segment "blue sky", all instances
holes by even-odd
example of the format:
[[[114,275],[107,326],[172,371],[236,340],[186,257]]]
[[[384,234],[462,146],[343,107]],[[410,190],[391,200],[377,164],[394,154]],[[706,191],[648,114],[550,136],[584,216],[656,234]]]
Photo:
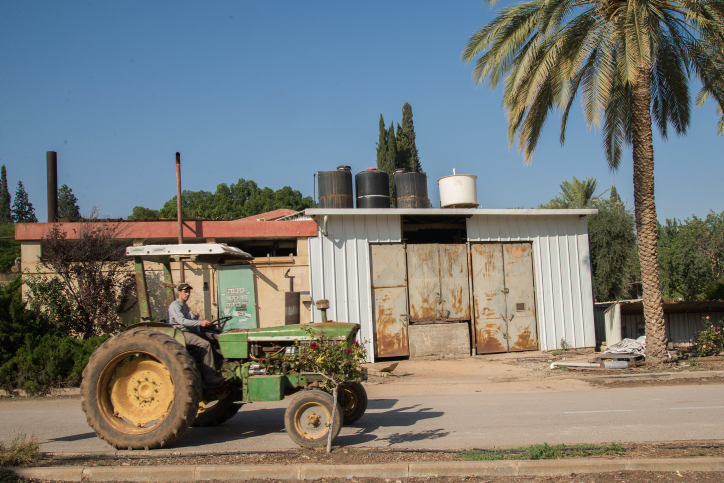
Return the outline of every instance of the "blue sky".
[[[478,175],[478,200],[483,208],[535,207],[555,196],[563,179],[596,177],[601,191],[613,183],[602,152],[600,133],[586,128],[579,107],[570,119],[566,145],[559,146],[559,116],[551,116],[529,167],[515,148],[509,149],[500,92],[477,86],[471,80],[472,67],[460,63],[460,54],[470,33],[491,19],[494,12],[479,0],[382,2],[280,1],[191,2],[178,0],[145,2],[57,1],[0,2],[0,159],[7,168],[12,197],[18,180],[23,180],[40,221],[47,221],[45,152],[58,151],[60,184],[68,184],[78,198],[82,213],[97,205],[105,216],[126,217],[136,205],[158,208],[175,194],[175,151],[182,152],[183,189],[214,191],[218,183],[235,183],[240,177],[277,190],[286,185],[312,196],[314,172],[350,164],[354,173],[375,165],[379,115],[400,124],[402,104],[411,103],[418,146],[432,202],[438,204],[437,178],[456,172]],[[698,216],[724,209],[723,138],[715,136],[716,110],[712,103],[694,110],[688,136],[661,142],[655,134],[656,198],[659,219]],[[633,204],[631,155],[628,150],[615,179],[620,195]]]

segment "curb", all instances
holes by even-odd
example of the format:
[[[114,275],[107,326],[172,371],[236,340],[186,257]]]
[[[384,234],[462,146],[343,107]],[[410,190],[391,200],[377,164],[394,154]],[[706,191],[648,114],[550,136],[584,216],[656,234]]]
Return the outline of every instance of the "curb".
[[[320,464],[298,465],[201,465],[114,467],[46,467],[10,468],[16,475],[22,478],[59,481],[90,482],[116,481],[159,482],[189,482],[215,480],[232,481],[269,478],[291,480],[304,480],[337,477],[367,477],[390,478],[461,476],[543,476],[622,471],[701,471],[705,472],[724,471],[724,458],[699,457],[693,458],[643,459],[626,459],[614,460],[592,459],[496,461],[460,462],[413,462],[355,465],[328,465]]]

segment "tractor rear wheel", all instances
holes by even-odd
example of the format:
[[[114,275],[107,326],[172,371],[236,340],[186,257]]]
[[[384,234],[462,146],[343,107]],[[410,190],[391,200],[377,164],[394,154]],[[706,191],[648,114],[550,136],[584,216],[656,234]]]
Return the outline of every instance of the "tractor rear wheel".
[[[196,416],[191,425],[193,427],[205,427],[216,426],[222,424],[233,417],[242,407],[242,403],[237,403],[233,394],[226,394],[217,400],[211,401],[202,401]]]
[[[351,425],[360,419],[364,414],[368,405],[368,399],[365,388],[360,384],[353,382],[348,382],[343,384],[338,392],[338,399],[344,415],[344,425]]]
[[[314,447],[327,442],[329,431],[332,430],[332,440],[337,437],[343,425],[343,414],[339,404],[334,405],[333,397],[324,391],[314,390],[307,390],[299,393],[293,398],[286,410],[284,419],[286,430],[292,440],[301,447]],[[333,410],[335,411],[334,426],[330,428]]]
[[[95,351],[84,370],[81,387],[82,403],[89,425],[95,430],[96,434],[117,449],[151,449],[163,447],[171,443],[184,433],[196,416],[201,396],[201,380],[193,360],[182,344],[161,332],[145,329],[139,329],[122,333],[108,340]]]

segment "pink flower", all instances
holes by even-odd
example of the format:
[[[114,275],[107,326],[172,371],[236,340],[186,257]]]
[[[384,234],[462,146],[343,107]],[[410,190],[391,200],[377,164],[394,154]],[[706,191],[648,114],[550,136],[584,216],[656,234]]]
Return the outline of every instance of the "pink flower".
[[[301,359],[305,359],[307,357],[303,355],[302,354]]]
[[[703,345],[704,350],[706,347],[706,345]]]
[[[706,319],[709,320],[710,318],[711,317],[707,316]]]
[[[312,342],[310,345],[310,348],[313,349],[317,349],[319,347],[316,343]]]
[[[360,344],[356,341],[353,341],[352,345],[357,346]]]
[[[345,348],[345,349],[347,353],[351,353],[351,350],[347,348]]]

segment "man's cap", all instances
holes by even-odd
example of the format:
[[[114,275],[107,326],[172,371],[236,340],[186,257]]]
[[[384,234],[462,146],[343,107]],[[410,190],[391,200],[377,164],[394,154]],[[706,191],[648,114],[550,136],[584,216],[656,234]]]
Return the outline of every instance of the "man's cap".
[[[186,289],[193,290],[193,289],[189,284],[185,283],[182,283],[177,286],[177,291],[188,290]]]

